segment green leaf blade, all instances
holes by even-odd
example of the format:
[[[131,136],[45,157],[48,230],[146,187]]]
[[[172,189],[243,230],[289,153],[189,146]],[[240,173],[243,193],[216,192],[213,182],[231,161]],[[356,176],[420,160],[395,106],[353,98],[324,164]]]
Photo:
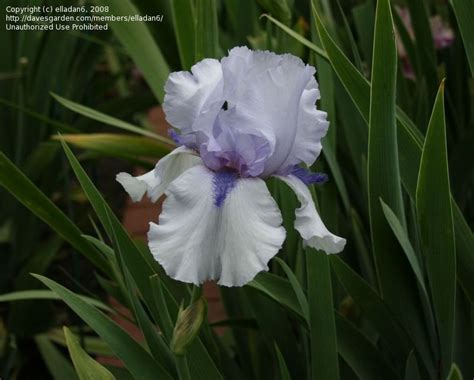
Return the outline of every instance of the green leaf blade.
[[[265,14],[261,16],[266,18],[283,30],[286,33],[302,44],[310,49],[320,56],[326,59],[328,58],[325,51],[310,41],[306,39],[295,31],[279,21],[268,14]]]
[[[23,291],[17,291],[0,295],[0,302],[12,302],[28,300],[59,300],[60,298],[57,294],[51,291],[47,290],[25,290]],[[83,301],[98,308],[113,314],[115,312],[108,306],[100,301],[86,296],[78,295]]]
[[[149,157],[157,160],[167,154],[173,149],[173,145],[163,143],[154,139],[124,134],[102,133],[90,133],[86,134],[76,134],[60,135],[63,140],[78,147],[100,153],[109,156],[134,160],[138,157]],[[58,140],[59,136],[53,136],[53,139]]]
[[[397,217],[387,204],[384,203],[382,199],[380,200],[384,214],[393,232],[397,238],[400,244],[403,249],[421,288],[427,300],[429,300],[428,292],[426,288],[424,277],[420,264],[413,247],[410,242],[406,231]]]
[[[309,321],[309,308],[308,301],[300,284],[296,276],[291,269],[281,258],[275,257],[274,259],[281,267],[285,273],[292,287],[295,294],[304,316],[307,321]]]
[[[364,119],[368,122],[369,118],[370,102],[370,84],[352,64],[337,45],[330,35],[323,23],[321,17],[313,6],[313,11],[315,22],[321,42],[325,52],[324,56],[327,56],[336,74],[354,102],[354,103]],[[319,50],[312,49],[318,54]]]
[[[219,54],[218,33],[219,31],[217,19],[217,4],[216,0],[196,0],[196,26],[195,61],[199,61],[205,58],[218,58]]]
[[[402,197],[398,152],[398,138],[396,124],[396,89],[397,55],[392,14],[389,0],[378,0],[376,10],[374,42],[372,68],[372,81],[370,95],[368,153],[368,188],[371,237],[381,297],[412,337],[428,371],[433,370],[433,365],[422,314],[419,307],[420,300],[416,291],[416,284],[410,270],[409,263],[400,251],[400,246],[385,218],[380,200],[382,198],[404,226],[405,218]]]
[[[195,12],[193,0],[174,0],[169,2],[172,14],[174,28],[181,64],[183,70],[189,70],[195,61],[195,41],[194,37],[196,32]]]
[[[447,380],[463,380],[463,377],[461,372],[458,366],[454,363],[453,363],[451,367],[451,369],[447,378]]]
[[[405,371],[405,375],[404,380],[420,380],[420,377],[416,356],[413,351],[412,351],[408,357],[406,364]]]
[[[64,357],[60,351],[46,336],[42,335],[35,336],[35,341],[43,359],[53,379],[54,380],[62,380],[64,379],[79,380],[79,379],[75,372],[73,367],[69,361]]]
[[[43,276],[36,275],[35,277],[45,285],[60,296],[62,300],[92,328],[111,348],[122,361],[135,378],[152,380],[158,378],[168,380],[172,380],[172,378],[143,348],[118,325],[105,315],[79,298],[77,295],[53,281]]]
[[[150,253],[146,254],[137,248],[137,247],[131,239],[98,190],[90,179],[69,147],[62,141],[63,147],[67,157],[83,189],[93,208],[104,227],[110,239],[116,234],[118,243],[120,243],[124,253],[123,258],[133,277],[137,283],[137,285],[148,306],[152,306],[152,294],[148,278],[155,273],[154,268],[154,261]]]
[[[404,221],[404,216],[398,158],[398,146],[396,128],[396,107],[395,103],[397,58],[393,29],[393,23],[389,0],[378,0],[377,5],[372,70],[372,84],[370,94],[369,130],[368,153],[368,177],[369,209],[372,244],[381,296],[399,319],[409,326],[416,322],[418,318],[416,309],[418,301],[414,293],[407,261],[400,253],[398,244],[384,215],[379,199],[382,198],[391,208],[399,220]],[[416,331],[418,327],[414,327],[408,330]]]
[[[155,133],[139,127],[133,125],[124,121],[108,115],[91,108],[82,105],[78,103],[72,101],[53,93],[51,93],[54,99],[58,101],[62,105],[67,108],[77,113],[97,121],[120,129],[139,134],[159,140],[166,144],[172,144],[172,141],[166,138],[160,136]]]
[[[426,264],[438,329],[441,353],[441,365],[443,377],[447,376],[453,356],[453,345],[455,313],[456,279],[456,262],[454,233],[447,154],[445,118],[444,109],[444,83],[442,83],[438,92],[428,128],[422,155],[416,193],[416,204],[423,251],[426,259]]]
[[[322,252],[307,248],[306,251],[308,298],[309,308],[309,315],[311,362],[311,379],[315,380],[320,379],[330,379],[339,380],[339,375],[338,348],[336,330],[330,268],[328,255]]]
[[[354,66],[331,37],[318,14],[314,10],[316,25],[324,50],[314,48],[310,42],[299,35],[298,40],[307,46],[317,54],[328,59],[337,75],[363,119],[368,123],[370,107],[370,84]],[[397,107],[400,173],[403,184],[411,198],[415,198],[417,178],[423,140],[423,136],[408,116],[401,109]],[[471,300],[474,301],[474,263],[474,257],[472,253],[474,249],[474,237],[457,204],[453,202],[453,212],[456,236],[457,258],[460,264],[457,268],[459,281]],[[280,25],[275,23],[279,27],[294,37]]]
[[[397,60],[395,42],[393,34],[393,25],[389,1],[379,0],[377,4],[372,73],[372,82],[370,98],[369,135],[368,158],[368,182],[371,231],[374,251],[382,294],[388,293],[386,297],[390,298],[392,290],[387,282],[391,282],[390,271],[393,271],[394,267],[389,267],[389,263],[383,261],[396,254],[389,247],[393,245],[390,231],[384,217],[379,200],[380,196],[390,207],[401,221],[403,217],[403,212],[400,179],[398,163],[397,137],[395,119],[396,67]],[[382,252],[389,248],[389,252]]]
[[[397,380],[399,378],[387,360],[365,335],[360,332],[353,324],[336,312],[336,321],[338,340],[338,350],[341,356],[357,375],[359,379],[368,380],[378,380],[382,379],[389,380]]]
[[[129,22],[117,21],[109,23],[112,29],[118,39],[129,53],[136,64],[143,74],[147,82],[157,99],[162,103],[164,98],[164,86],[170,71],[161,51],[157,45],[148,27],[145,22]],[[110,14],[117,16],[128,16],[140,14],[133,3],[129,0],[97,0],[97,4],[107,6],[110,10]]]
[[[409,354],[412,346],[409,336],[403,329],[385,303],[366,281],[361,277],[340,258],[334,255],[331,259],[331,265],[340,281],[354,300],[356,304],[360,307],[363,313],[380,335],[389,341],[395,354],[404,357]]]
[[[274,344],[280,371],[280,375],[282,380],[291,380],[291,376],[288,369],[284,358],[277,344],[276,343]]]
[[[471,70],[472,77],[474,75],[474,24],[472,21],[474,18],[474,4],[472,1],[460,0],[450,0],[450,4],[451,4],[453,8],[458,22],[466,53]]]
[[[113,241],[120,265],[125,282],[129,300],[137,322],[145,338],[149,350],[152,355],[158,362],[163,363],[164,366],[169,373],[174,374],[175,370],[174,362],[170,351],[163,338],[159,333],[156,326],[152,322],[148,314],[139,299],[136,284],[123,260],[123,253],[119,242],[116,235],[121,233],[115,230],[113,223],[109,222],[110,227],[113,232]],[[109,217],[110,222],[110,214]]]
[[[81,346],[76,336],[66,327],[64,327],[64,332],[69,352],[75,368],[80,380],[115,380],[115,377],[104,367],[89,356]]]
[[[428,95],[430,99],[435,94],[437,81],[436,54],[429,16],[429,12],[427,4],[425,1],[410,1],[406,3],[410,11],[411,23],[415,38],[415,53],[416,51],[419,66],[423,68],[420,74],[423,74],[428,90]]]
[[[304,318],[304,314],[298,301],[297,300],[293,289],[288,281],[276,275],[266,272],[261,272],[250,282],[246,285],[262,292],[283,306],[294,312],[297,315]]]
[[[5,188],[34,214],[42,220],[88,259],[97,267],[107,273],[108,267],[108,262],[82,237],[82,233],[79,229],[38,187],[8,159],[4,153],[0,151],[0,185]]]

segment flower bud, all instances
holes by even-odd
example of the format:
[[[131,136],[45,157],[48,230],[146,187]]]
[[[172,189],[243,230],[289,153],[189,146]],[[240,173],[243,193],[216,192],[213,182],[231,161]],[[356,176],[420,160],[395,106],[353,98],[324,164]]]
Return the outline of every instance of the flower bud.
[[[170,347],[172,352],[177,355],[185,355],[188,347],[193,341],[198,333],[203,322],[207,314],[207,303],[205,298],[201,297],[191,305],[184,309],[182,305],[180,307],[173,333]]]

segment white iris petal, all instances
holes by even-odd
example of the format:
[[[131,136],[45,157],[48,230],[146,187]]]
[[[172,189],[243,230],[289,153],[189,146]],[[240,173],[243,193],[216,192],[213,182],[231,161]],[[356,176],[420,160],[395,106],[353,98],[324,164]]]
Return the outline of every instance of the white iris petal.
[[[327,113],[316,108],[315,105],[316,101],[320,99],[320,93],[318,84],[312,76],[303,92],[300,99],[298,112],[297,129],[293,146],[287,159],[282,165],[283,168],[303,162],[309,166],[313,164],[319,155],[322,149],[321,140],[326,134],[330,124],[327,120]]]
[[[288,54],[280,55],[270,52],[254,52],[244,47],[239,47],[231,50],[228,57],[223,58],[222,67],[224,86],[223,95],[231,107],[235,106],[237,110],[232,127],[248,133],[252,131],[267,137],[273,149],[273,155],[268,159],[263,175],[266,176],[283,171],[290,166],[303,162],[309,165],[313,164],[321,150],[320,140],[324,137],[329,126],[326,113],[317,109],[315,103],[320,97],[318,85],[314,77],[315,67],[306,65],[298,58]]]
[[[127,173],[123,172],[117,174],[116,179],[124,188],[128,193],[134,202],[140,201],[146,192],[152,202],[156,202],[160,196],[164,193],[169,184],[183,172],[191,167],[201,163],[201,159],[196,155],[196,152],[188,148],[182,146],[177,148],[167,155],[162,158],[156,165],[154,169],[140,176],[134,177]]]
[[[300,234],[307,245],[313,248],[321,250],[329,254],[338,253],[342,251],[346,243],[346,240],[331,233],[323,223],[317,211],[309,189],[300,179],[293,175],[287,176],[275,176],[286,183],[295,193],[302,206],[295,211],[295,228]]]
[[[207,280],[218,280],[219,285],[230,286],[241,286],[253,279],[259,271],[268,270],[267,263],[280,249],[285,237],[281,214],[276,203],[270,194],[263,180],[256,178],[243,178],[237,179],[234,187],[229,193],[220,208],[215,205],[213,182],[214,173],[203,166],[196,166],[186,171],[169,186],[159,219],[159,224],[151,223],[148,236],[150,249],[155,258],[172,278],[189,283],[199,284]]]
[[[128,173],[121,172],[116,175],[116,179],[123,187],[127,192],[131,198],[133,202],[139,202],[143,198],[144,194],[148,192],[148,197],[155,187],[159,185],[160,180],[155,176],[154,169],[142,175],[134,177]]]
[[[215,59],[205,59],[191,67],[191,72],[181,71],[170,74],[165,86],[165,96],[163,106],[167,121],[175,128],[179,130],[183,133],[203,132],[208,134],[216,117],[224,101],[221,101],[223,88],[222,72],[221,63]]]

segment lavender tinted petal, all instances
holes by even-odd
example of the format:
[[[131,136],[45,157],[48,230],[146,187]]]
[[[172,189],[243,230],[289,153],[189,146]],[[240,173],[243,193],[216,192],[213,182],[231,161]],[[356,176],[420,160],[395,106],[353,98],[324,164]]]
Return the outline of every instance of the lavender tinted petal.
[[[316,184],[320,184],[324,183],[328,181],[328,176],[327,174],[318,172],[314,173],[309,170],[302,167],[296,166],[295,166],[291,172],[291,174],[292,174],[298,178],[307,185]]]

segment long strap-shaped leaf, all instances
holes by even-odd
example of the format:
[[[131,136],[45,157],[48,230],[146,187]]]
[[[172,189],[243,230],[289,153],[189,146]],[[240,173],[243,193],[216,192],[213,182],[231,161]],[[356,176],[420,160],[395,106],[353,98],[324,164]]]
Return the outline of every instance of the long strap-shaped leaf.
[[[339,366],[337,352],[338,348],[335,323],[333,310],[334,310],[331,274],[328,255],[323,252],[307,248],[306,251],[307,275],[307,282],[309,306],[310,343],[311,357],[311,379],[315,380],[322,379],[339,379]]]
[[[159,101],[162,102],[164,97],[164,86],[170,71],[167,63],[162,54],[145,22],[124,22],[119,21],[110,23],[112,29],[118,39],[126,49],[136,64],[143,74],[148,84]],[[116,16],[127,16],[139,14],[138,10],[130,0],[97,0],[97,3],[108,7],[110,10],[109,14]]]
[[[123,260],[123,254],[114,226],[110,221],[110,215],[108,215],[109,219],[109,227],[113,233],[113,241],[118,263],[125,281],[127,294],[138,325],[144,336],[149,350],[154,358],[158,361],[163,364],[166,369],[169,373],[174,374],[175,368],[171,353],[166,345],[162,336],[160,335],[150,319],[145,309],[137,296],[137,288],[135,282]]]
[[[195,60],[198,61],[207,58],[217,58],[219,54],[218,35],[219,31],[217,17],[217,4],[216,0],[196,0],[196,9],[195,16],[196,14],[195,47]]]
[[[354,66],[329,35],[320,18],[316,15],[316,24],[324,50],[317,48],[309,41],[298,35],[298,39],[293,34],[289,34],[307,46],[322,57],[327,57],[341,82],[364,119],[368,122],[369,114],[370,84]],[[406,114],[401,109],[397,107],[398,139],[400,173],[403,184],[410,196],[414,199],[415,197],[417,179],[423,141],[423,136]],[[474,236],[456,203],[453,199],[453,216],[455,231],[456,251],[458,263],[457,270],[459,282],[470,299],[474,300],[474,262]],[[264,16],[280,27],[277,21],[269,16]]]
[[[417,295],[415,282],[406,259],[401,253],[398,242],[385,218],[380,202],[381,197],[404,224],[404,217],[398,155],[398,143],[396,127],[396,105],[395,101],[396,85],[397,57],[390,4],[389,0],[377,0],[372,69],[372,84],[370,88],[369,135],[368,146],[368,185],[370,222],[373,252],[375,260],[381,296],[394,313],[403,323],[413,338],[429,369],[435,366],[430,362],[429,350],[426,346],[427,338],[418,305],[420,301]]]
[[[453,363],[449,374],[447,380],[463,380],[463,377],[459,368],[455,363]]]
[[[383,357],[380,351],[374,346],[370,340],[366,337],[350,322],[336,312],[336,320],[338,339],[338,349],[340,354],[360,379],[367,380],[394,380],[399,378],[389,363],[387,359]]]
[[[331,265],[343,285],[359,307],[364,315],[379,333],[390,345],[389,349],[395,354],[402,355],[404,359],[407,356],[412,348],[413,343],[410,338],[400,325],[390,310],[380,297],[362,277],[352,269],[339,256],[331,256]]]
[[[283,356],[281,352],[276,343],[275,344],[275,350],[277,357],[277,358],[279,365],[280,371],[280,375],[282,380],[291,380],[291,376],[288,369]]]
[[[79,379],[75,372],[73,367],[70,362],[66,359],[58,348],[44,335],[39,335],[35,337],[35,341],[46,366],[51,374],[53,380],[61,380],[66,379],[75,380],[79,380]]]
[[[171,13],[173,20],[174,30],[181,63],[182,69],[189,70],[195,61],[195,40],[194,36],[196,35],[195,12],[194,2],[191,0],[174,0],[170,2]]]
[[[85,302],[74,293],[53,281],[43,276],[35,275],[36,278],[61,297],[65,303],[89,325],[110,347],[114,352],[124,363],[127,368],[136,379],[153,380],[157,378],[165,380],[172,380],[172,378],[145,350],[142,346],[138,343],[119,326],[104,314],[92,306]]]
[[[442,377],[445,378],[449,372],[453,354],[453,348],[455,312],[456,276],[456,263],[453,222],[449,178],[444,110],[444,81],[440,87],[428,128],[422,155],[416,193],[416,203],[423,250],[426,261],[426,265],[437,324],[440,344]]]
[[[370,97],[368,154],[368,180],[370,220],[373,250],[378,274],[381,294],[390,305],[394,299],[399,299],[402,281],[392,282],[393,273],[399,274],[404,265],[398,252],[398,247],[391,231],[384,217],[379,200],[380,196],[391,208],[400,220],[404,220],[399,169],[398,163],[397,140],[395,117],[395,103],[397,59],[390,5],[388,0],[378,0],[376,13],[373,60],[372,67],[372,83]]]
[[[429,17],[429,13],[427,5],[425,1],[408,1],[407,5],[410,11],[411,23],[415,37],[416,54],[418,59],[418,65],[423,68],[422,73],[428,89],[429,101],[431,102],[436,91],[437,82],[436,57],[435,50]]]
[[[97,121],[120,129],[150,137],[159,141],[164,144],[172,144],[172,141],[153,132],[133,125],[122,120],[108,115],[91,108],[82,105],[62,97],[51,92],[51,96],[65,107],[77,113]]]
[[[80,380],[115,380],[115,378],[111,372],[88,355],[81,345],[78,338],[66,327],[64,327],[64,333],[68,349],[75,368]]]
[[[0,185],[5,188],[24,205],[53,229],[64,239],[80,252],[96,266],[106,273],[108,270],[108,263],[81,235],[82,233],[76,225],[38,188],[2,153],[4,152],[0,152]]]
[[[53,136],[53,139],[62,139],[68,143],[72,144],[78,147],[109,156],[128,159],[132,161],[141,161],[136,157],[149,157],[157,160],[169,153],[173,149],[171,145],[164,144],[153,139],[125,134],[99,133],[88,133],[86,134],[70,134],[58,136]]]
[[[55,293],[51,291],[47,290],[25,290],[23,291],[18,291],[9,293],[1,294],[0,297],[0,302],[12,302],[30,300],[57,300],[61,298]],[[101,309],[109,313],[115,313],[114,310],[102,302],[96,299],[82,295],[78,295],[83,301],[99,309]]]
[[[137,285],[148,306],[153,305],[152,300],[152,295],[149,283],[148,278],[156,272],[153,269],[154,262],[152,256],[143,254],[135,245],[119,221],[110,209],[102,196],[90,179],[68,146],[62,142],[67,157],[86,195],[110,238],[112,239],[114,231],[116,233],[117,239],[122,245],[124,253],[124,260],[132,274],[133,278],[137,281]],[[111,223],[116,230],[112,230]]]
[[[412,351],[408,357],[405,368],[405,375],[404,380],[421,380],[418,366],[415,353]]]
[[[474,17],[474,2],[467,0],[449,0],[454,10],[456,16],[463,41],[464,46],[468,60],[471,70],[472,75],[474,76],[474,24],[472,21]]]
[[[336,312],[335,317],[337,336],[337,349],[340,355],[361,379],[368,380],[394,380],[398,378],[393,369],[378,349],[351,323]],[[267,272],[261,272],[249,285],[265,294],[300,317],[304,318],[303,312],[299,304],[296,300],[296,295],[289,281]]]

